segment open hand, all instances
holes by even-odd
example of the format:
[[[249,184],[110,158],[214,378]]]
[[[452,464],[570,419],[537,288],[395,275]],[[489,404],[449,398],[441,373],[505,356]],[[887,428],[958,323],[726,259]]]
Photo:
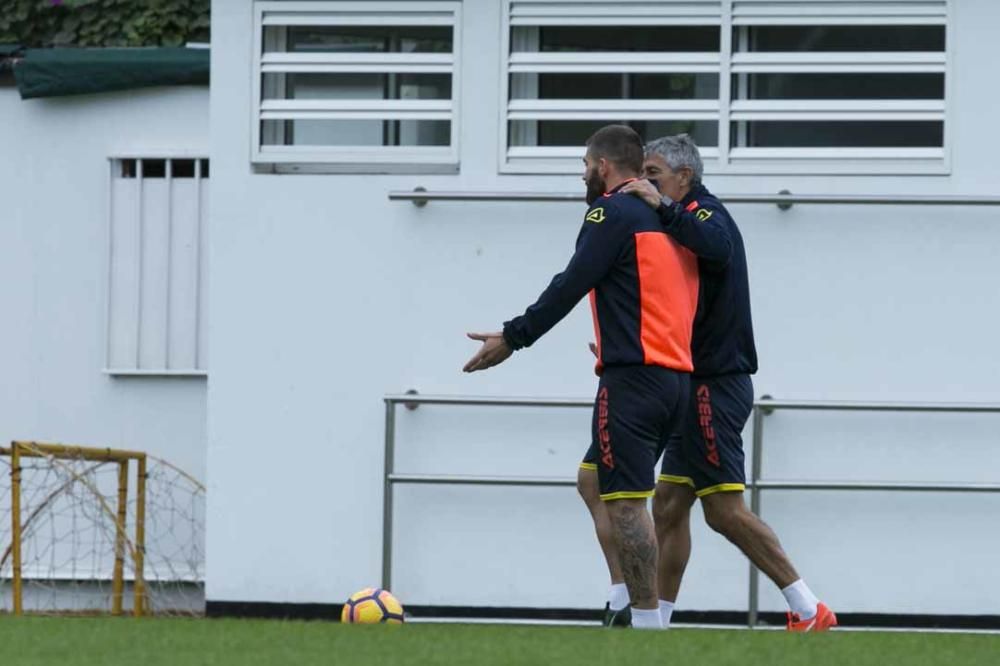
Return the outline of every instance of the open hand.
[[[482,347],[463,367],[464,372],[469,373],[487,369],[501,363],[511,356],[513,352],[504,339],[501,331],[492,333],[468,333],[467,335],[470,339],[484,342]]]
[[[628,193],[639,197],[649,205],[655,209],[661,204],[661,197],[660,193],[654,185],[647,179],[637,179],[626,184],[620,191],[623,193]]]

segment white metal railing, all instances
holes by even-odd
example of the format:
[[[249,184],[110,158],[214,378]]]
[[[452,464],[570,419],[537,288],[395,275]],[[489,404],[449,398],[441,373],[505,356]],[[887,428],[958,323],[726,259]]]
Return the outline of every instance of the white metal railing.
[[[775,194],[725,194],[718,197],[726,204],[775,204],[784,211],[796,204],[888,205],[952,205],[975,206],[1000,206],[1000,196],[958,195],[923,195],[919,194],[897,195],[831,194],[795,194],[785,190]],[[583,202],[584,192],[526,191],[430,191],[422,187],[417,187],[412,190],[395,190],[387,192],[389,200],[409,201],[420,208],[431,201],[488,201]]]
[[[760,516],[761,491],[799,490],[1000,493],[1000,483],[947,483],[774,480],[762,478],[762,468],[765,417],[777,410],[874,412],[955,413],[981,413],[1000,414],[1000,403],[928,403],[779,400],[764,396],[754,403],[752,414],[752,437],[751,468],[747,484],[752,512]],[[395,468],[396,428],[396,412],[399,404],[413,410],[422,405],[455,406],[565,408],[593,408],[593,399],[567,398],[538,398],[439,396],[411,394],[385,395],[385,433],[382,585],[387,590],[392,584],[393,529],[393,491],[396,484],[417,484],[538,487],[574,487],[577,481],[573,478],[416,474],[398,473]],[[752,628],[758,624],[759,590],[759,572],[751,563],[749,571],[747,625]]]

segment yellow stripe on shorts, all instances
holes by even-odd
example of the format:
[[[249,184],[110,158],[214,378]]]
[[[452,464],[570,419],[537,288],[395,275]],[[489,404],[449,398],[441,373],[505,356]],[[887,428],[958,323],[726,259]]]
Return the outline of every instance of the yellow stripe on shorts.
[[[693,479],[689,477],[661,474],[657,477],[659,482],[687,485],[693,488],[695,487]]]
[[[597,471],[597,463],[581,462],[579,468],[583,470],[593,471]]]
[[[739,491],[741,492],[745,490],[745,485],[741,483],[722,483],[695,491],[698,498],[721,492],[732,492]]]
[[[654,495],[654,490],[648,491],[623,491],[600,495],[600,500],[607,501],[623,499],[648,499]]]

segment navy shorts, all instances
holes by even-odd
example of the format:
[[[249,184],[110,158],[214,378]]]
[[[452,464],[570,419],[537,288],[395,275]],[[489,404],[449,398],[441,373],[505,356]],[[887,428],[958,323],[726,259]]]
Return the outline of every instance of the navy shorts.
[[[658,480],[662,482],[690,485],[699,497],[726,491],[743,491],[745,487],[745,458],[742,443],[742,431],[752,411],[753,401],[753,385],[749,375],[742,374],[707,378],[691,378],[690,395],[684,420],[679,429],[669,438],[664,451],[661,473]]]
[[[653,495],[656,482],[656,463],[670,434],[677,428],[689,394],[689,375],[658,366],[606,367],[600,381],[592,419],[592,443],[580,467],[597,471],[601,500],[648,498]]]

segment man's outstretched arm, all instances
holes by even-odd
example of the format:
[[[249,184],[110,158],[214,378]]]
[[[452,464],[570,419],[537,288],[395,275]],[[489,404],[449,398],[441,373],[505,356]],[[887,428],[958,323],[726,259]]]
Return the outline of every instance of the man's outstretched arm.
[[[580,235],[576,251],[564,271],[555,276],[536,302],[527,308],[525,313],[505,322],[502,332],[469,334],[470,338],[484,341],[483,348],[465,365],[464,372],[482,370],[502,362],[514,351],[531,345],[569,313],[572,309],[607,273],[615,263],[629,234],[630,227],[617,217],[615,209],[608,205],[603,216],[592,216],[602,222],[586,221]]]

